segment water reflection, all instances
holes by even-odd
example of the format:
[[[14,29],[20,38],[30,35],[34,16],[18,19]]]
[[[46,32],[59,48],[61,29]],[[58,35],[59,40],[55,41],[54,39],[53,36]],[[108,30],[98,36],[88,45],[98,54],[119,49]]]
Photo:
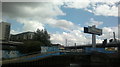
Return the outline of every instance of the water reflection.
[[[70,65],[69,67],[82,67],[78,64],[73,63],[71,64]]]

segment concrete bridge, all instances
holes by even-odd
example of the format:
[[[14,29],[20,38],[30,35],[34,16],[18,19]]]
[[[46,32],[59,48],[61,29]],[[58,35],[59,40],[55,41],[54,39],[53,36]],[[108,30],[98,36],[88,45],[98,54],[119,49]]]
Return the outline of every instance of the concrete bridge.
[[[116,42],[118,43],[108,43],[106,44],[98,43],[97,42],[96,47],[99,48],[112,47],[116,47],[120,48],[120,42]],[[68,46],[64,48],[69,49],[77,49],[75,48],[79,49],[83,49],[87,47],[92,47],[92,44],[85,44],[87,45],[83,45],[73,46]]]

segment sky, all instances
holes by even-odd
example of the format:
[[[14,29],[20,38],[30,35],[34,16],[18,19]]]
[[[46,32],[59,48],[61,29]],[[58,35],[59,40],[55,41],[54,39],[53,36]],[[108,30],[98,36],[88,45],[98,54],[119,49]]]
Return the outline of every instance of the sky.
[[[65,42],[67,38],[68,44],[69,46],[73,46],[75,42],[77,45],[81,45],[90,44],[92,41],[92,35],[90,34],[84,33],[84,27],[93,26],[91,25],[96,25],[96,27],[102,29],[102,33],[104,33],[100,36],[96,35],[97,40],[96,38],[97,43],[102,43],[103,40],[106,39],[110,40],[109,39],[113,38],[113,32],[117,33],[116,34],[116,37],[118,37],[118,6],[120,5],[120,1],[118,0],[108,0],[110,1],[104,0],[83,0],[85,1],[77,0],[62,0],[56,1],[54,0],[37,2],[31,1],[33,2],[18,2],[14,0],[12,1],[14,2],[9,2],[6,0],[4,0],[8,2],[2,2],[2,20],[0,17],[0,21],[4,21],[10,23],[11,23],[11,29],[10,33],[13,34],[17,34],[23,32],[31,31],[34,32],[38,29],[43,30],[41,29],[46,29],[50,35],[51,37],[50,39],[52,43],[56,43],[61,44],[66,46]]]

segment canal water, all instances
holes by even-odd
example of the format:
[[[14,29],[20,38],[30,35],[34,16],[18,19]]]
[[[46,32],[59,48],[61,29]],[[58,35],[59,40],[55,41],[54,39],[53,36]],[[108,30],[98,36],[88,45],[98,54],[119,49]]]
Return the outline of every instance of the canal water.
[[[79,64],[75,63],[71,63],[70,66],[67,67],[81,67]]]
[[[73,63],[68,64],[70,65],[50,65],[38,66],[41,67],[84,67],[80,65],[81,64]]]

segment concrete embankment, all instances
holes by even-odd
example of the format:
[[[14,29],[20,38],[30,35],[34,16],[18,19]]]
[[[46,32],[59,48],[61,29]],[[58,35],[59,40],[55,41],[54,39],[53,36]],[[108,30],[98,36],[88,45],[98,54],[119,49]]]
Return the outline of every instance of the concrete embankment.
[[[109,54],[101,53],[94,52],[90,54],[75,54],[71,55],[73,54],[63,55],[55,55],[51,56],[41,59],[39,59],[27,62],[14,63],[10,63],[9,65],[9,63],[1,65],[3,66],[1,67],[10,67],[8,66],[17,67],[21,67],[26,66],[28,67],[28,66],[32,67],[30,66],[35,67],[44,67],[48,66],[57,67],[64,67],[68,66],[73,63],[73,64],[76,63],[74,64],[79,64],[80,67],[87,67],[85,66],[90,67],[95,67],[99,66],[106,67],[120,67],[120,53]]]

